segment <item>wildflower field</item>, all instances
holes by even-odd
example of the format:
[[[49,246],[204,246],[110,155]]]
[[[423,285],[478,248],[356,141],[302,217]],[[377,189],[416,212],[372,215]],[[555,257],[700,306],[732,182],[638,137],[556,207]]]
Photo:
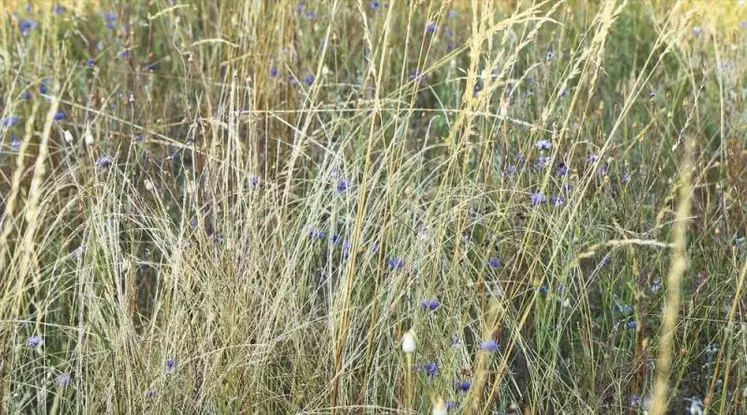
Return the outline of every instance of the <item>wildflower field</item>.
[[[118,413],[377,414],[747,414],[747,3],[742,0],[389,0],[151,0],[32,2],[0,1],[0,414]]]

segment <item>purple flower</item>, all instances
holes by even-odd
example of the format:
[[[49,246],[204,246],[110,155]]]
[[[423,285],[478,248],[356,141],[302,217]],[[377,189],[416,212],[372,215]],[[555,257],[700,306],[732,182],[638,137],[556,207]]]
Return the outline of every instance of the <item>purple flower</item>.
[[[661,280],[658,278],[657,278],[653,280],[651,284],[651,291],[655,293],[659,292],[661,290],[662,286]]]
[[[372,254],[376,254],[379,252],[380,248],[380,244],[377,242],[375,242],[370,249]]]
[[[31,99],[31,93],[28,91],[24,91],[21,96],[24,101],[27,101]]]
[[[629,314],[633,312],[633,308],[631,305],[623,304],[621,305],[617,305],[617,311],[624,314]]]
[[[434,299],[426,299],[421,301],[421,307],[424,311],[429,310],[429,311],[433,311],[437,310],[440,306],[440,301],[436,298],[432,298]]]
[[[372,1],[370,4],[370,8],[375,11],[377,11],[379,9],[380,5],[378,1]]]
[[[459,404],[456,401],[450,400],[446,402],[447,413],[448,412],[449,412],[457,410],[459,408]]]
[[[310,235],[312,239],[319,240],[324,240],[326,237],[326,233],[315,229],[311,231]]]
[[[106,168],[110,167],[113,163],[113,159],[110,155],[105,155],[101,157],[96,161],[97,166],[101,168]]]
[[[426,31],[427,33],[432,34],[436,32],[437,27],[435,23],[429,23],[426,27]]]
[[[87,62],[87,67],[90,68],[94,68],[96,63],[94,59],[89,59]]]
[[[66,115],[63,111],[58,111],[54,116],[54,120],[57,121],[61,121],[65,119]]]
[[[453,43],[448,43],[447,46],[447,51],[450,51],[448,52],[455,50],[457,47],[457,45]]]
[[[296,8],[296,13],[300,14],[304,12],[305,8],[305,5],[303,4],[299,4]]]
[[[37,23],[36,22],[32,20],[27,20],[25,19],[20,22],[19,26],[21,33],[23,36],[27,36],[31,30],[35,29],[37,27]]]
[[[425,366],[424,371],[430,376],[436,376],[438,373],[438,367],[436,363],[432,362],[430,363],[429,363]]]
[[[534,193],[531,196],[530,200],[531,206],[538,206],[546,203],[547,199],[545,195],[538,191]]]
[[[147,389],[145,393],[146,398],[151,400],[155,398],[157,395],[157,393],[153,390],[151,389]]]
[[[590,153],[588,157],[587,158],[587,162],[590,164],[596,163],[599,159],[599,157],[598,155],[594,153]]]
[[[66,11],[65,7],[61,6],[62,5],[56,5],[54,9],[54,13],[58,15],[62,14]]]
[[[314,85],[313,84],[316,78],[312,75],[307,75],[304,79],[304,83],[308,86]]]
[[[28,348],[32,350],[36,350],[39,347],[44,345],[44,341],[43,337],[39,336],[32,336],[27,339],[27,340],[26,344]]]
[[[568,90],[564,88],[560,91],[559,96],[562,97],[566,97],[568,94]]]
[[[494,339],[490,339],[488,340],[482,341],[480,345],[480,349],[483,351],[489,352],[493,352],[497,351],[500,347],[500,346]]]
[[[274,67],[270,69],[270,74],[269,74],[271,78],[277,78],[279,74],[279,72],[277,68]]]
[[[399,270],[403,268],[404,266],[404,262],[402,258],[389,258],[387,261],[387,265],[390,270]]]
[[[541,140],[536,143],[535,144],[535,148],[541,151],[545,150],[549,150],[552,148],[552,144],[550,140]]]
[[[611,263],[611,258],[609,254],[607,255],[606,255],[602,258],[601,265],[607,265]]]
[[[637,394],[634,394],[630,396],[630,407],[632,408],[636,408],[640,407],[641,403],[641,399],[640,398]]]
[[[556,207],[562,206],[566,204],[566,200],[564,197],[560,196],[552,196],[551,201],[552,205]]]
[[[628,328],[633,330],[637,329],[638,325],[636,321],[634,320],[632,320],[627,322],[627,326]]]
[[[336,191],[339,193],[345,193],[350,188],[350,184],[347,180],[343,179],[339,179],[336,185]]]
[[[454,35],[454,34],[451,30],[447,28],[444,33],[444,34],[447,39],[453,39]]]
[[[463,344],[460,338],[455,336],[452,336],[450,340],[450,345],[453,347]]]
[[[555,56],[555,53],[552,51],[548,51],[546,55],[546,59],[549,61],[554,60]]]
[[[155,64],[151,63],[149,64],[147,64],[145,68],[147,72],[151,73],[155,71],[156,67]]]
[[[518,172],[517,166],[511,165],[506,169],[504,175],[508,177],[512,177],[516,175]]]
[[[538,291],[544,296],[546,296],[548,293],[548,288],[545,286],[543,285],[539,287]]]
[[[305,14],[305,17],[310,20],[314,20],[316,19],[316,15],[314,11],[310,10],[307,10]]]
[[[334,234],[331,239],[331,243],[334,245],[338,245],[342,240],[342,239],[339,235],[335,234]]]
[[[129,50],[124,50],[120,53],[120,57],[123,59],[130,59],[131,57],[131,51]]]
[[[534,166],[535,170],[544,170],[550,163],[550,157],[548,156],[540,156]]]
[[[492,257],[488,259],[488,265],[492,268],[499,268],[503,266],[502,262],[499,258],[495,257]]]
[[[6,128],[8,128],[16,126],[19,122],[19,118],[15,116],[11,115],[11,116],[0,119],[2,121],[0,124],[1,124]]]
[[[170,358],[166,361],[165,368],[165,372],[167,375],[171,374],[175,371],[176,367],[177,364],[175,360]]]
[[[630,183],[632,179],[630,173],[626,170],[624,170],[623,173],[622,178],[622,182],[626,184],[628,184]]]
[[[556,170],[556,176],[559,177],[564,177],[568,174],[569,170],[565,163],[564,162],[560,162],[557,167]]]
[[[471,386],[471,382],[468,380],[461,380],[463,381],[458,381],[455,386],[456,391],[465,392],[469,391],[469,390]]]
[[[55,379],[55,384],[59,386],[66,386],[70,384],[71,382],[71,378],[69,374],[64,373],[60,375]]]
[[[561,187],[561,191],[566,194],[570,193],[574,188],[574,187],[572,184],[568,183],[563,183],[563,184]]]
[[[18,137],[14,135],[11,140],[11,151],[14,153],[18,153],[20,150],[21,145],[21,141]]]
[[[255,175],[252,175],[249,179],[249,184],[253,187],[255,187],[259,185],[260,180],[259,176]]]

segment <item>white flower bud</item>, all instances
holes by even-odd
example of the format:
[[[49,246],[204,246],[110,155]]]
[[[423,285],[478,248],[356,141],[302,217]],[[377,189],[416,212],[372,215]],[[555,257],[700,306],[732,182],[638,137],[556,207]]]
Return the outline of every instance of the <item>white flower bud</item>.
[[[414,330],[411,329],[405,333],[402,338],[402,348],[405,354],[409,354],[414,353],[416,349],[416,338]]]

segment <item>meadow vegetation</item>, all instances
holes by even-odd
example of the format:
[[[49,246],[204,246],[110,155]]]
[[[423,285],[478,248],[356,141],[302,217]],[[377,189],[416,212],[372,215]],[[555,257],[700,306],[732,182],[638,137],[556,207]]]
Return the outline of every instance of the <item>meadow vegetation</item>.
[[[744,1],[557,0],[317,0],[74,1],[21,3],[4,0],[0,16],[0,400],[6,413],[366,413],[577,414],[692,413],[747,414],[747,105],[747,6]]]

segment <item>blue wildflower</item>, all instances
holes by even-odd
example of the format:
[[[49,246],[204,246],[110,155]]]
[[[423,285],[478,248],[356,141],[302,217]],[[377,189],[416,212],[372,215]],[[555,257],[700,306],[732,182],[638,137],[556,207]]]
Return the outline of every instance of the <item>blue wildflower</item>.
[[[506,170],[504,174],[504,175],[508,177],[511,177],[515,176],[518,172],[518,168],[515,166],[514,165],[510,165]]]
[[[435,362],[431,362],[426,365],[424,369],[426,373],[430,376],[436,376],[438,373],[438,366]]]
[[[260,180],[259,176],[255,175],[251,175],[249,179],[249,184],[253,187],[255,187],[259,185]]]
[[[379,252],[380,248],[380,244],[377,242],[375,242],[370,249],[372,254],[376,254]]]
[[[560,162],[557,167],[556,170],[556,176],[559,177],[563,177],[567,175],[569,171],[569,170],[565,163],[564,162]]]
[[[305,8],[305,5],[303,4],[299,4],[296,8],[296,13],[300,14],[304,12]]]
[[[574,187],[572,184],[568,183],[563,183],[563,184],[561,187],[562,192],[566,194],[570,193],[574,188]]]
[[[147,389],[145,393],[146,398],[151,400],[155,398],[157,395],[157,394],[154,390],[150,389]]]
[[[331,243],[334,245],[338,245],[342,240],[341,236],[337,235],[339,234],[334,234],[331,239]]]
[[[499,268],[503,266],[502,262],[499,258],[495,257],[492,257],[488,259],[488,265],[493,268]]]
[[[316,230],[312,230],[310,234],[311,238],[317,240],[324,240],[326,237],[326,233],[315,229]]]
[[[659,292],[660,291],[662,287],[662,283],[660,279],[658,278],[657,278],[653,280],[651,284],[651,291],[655,293]]]
[[[112,157],[108,155],[105,155],[101,157],[96,161],[97,166],[101,168],[106,168],[110,167],[113,163],[113,161]]]
[[[343,193],[350,189],[350,184],[347,180],[343,179],[339,179],[336,185],[336,191],[339,193]]]
[[[636,394],[634,394],[630,396],[630,407],[633,408],[639,408],[641,404],[641,400],[640,397]]]
[[[314,20],[316,19],[316,15],[314,11],[310,10],[307,10],[305,14],[305,17],[310,20]]]
[[[58,15],[65,13],[66,9],[64,6],[58,5],[54,7],[54,13]]]
[[[432,298],[434,299],[426,299],[422,301],[421,302],[421,307],[424,311],[429,310],[429,311],[433,311],[437,310],[440,306],[440,301],[436,298]]]
[[[544,296],[546,296],[548,293],[548,288],[545,286],[543,285],[539,287],[538,291]]]
[[[611,263],[611,257],[608,253],[608,255],[606,255],[602,258],[601,265],[607,265]]]
[[[21,141],[18,137],[14,135],[11,140],[11,150],[13,153],[17,153],[20,151],[21,145]]]
[[[590,164],[596,163],[599,159],[599,157],[598,155],[594,153],[590,153],[588,157],[587,158],[587,162]]]
[[[471,386],[471,382],[468,380],[461,380],[463,381],[458,381],[455,386],[456,390],[462,392],[468,392]]]
[[[630,329],[637,329],[638,325],[637,321],[633,320],[627,322],[627,327]]]
[[[426,31],[427,33],[432,34],[437,30],[437,27],[435,23],[429,23],[426,27]]]
[[[627,170],[624,170],[623,173],[622,178],[622,182],[626,184],[629,184],[632,180],[632,178],[630,174]]]
[[[377,11],[379,9],[380,5],[378,1],[372,1],[370,4],[370,8],[375,11]]]
[[[31,93],[28,91],[24,91],[21,96],[21,98],[25,101],[27,101],[31,99]]]
[[[131,51],[129,50],[123,50],[120,54],[120,56],[121,58],[126,60],[131,58]]]
[[[313,84],[316,78],[312,75],[307,75],[304,79],[304,83],[308,86],[314,85]]]
[[[61,121],[65,119],[66,115],[63,111],[58,111],[54,116],[54,120],[57,121]]]
[[[568,94],[568,90],[564,88],[560,91],[559,95],[562,99],[562,97],[566,97]]]
[[[147,64],[145,68],[147,72],[151,73],[155,71],[156,67],[155,64],[151,63],[149,64]]]
[[[545,150],[549,150],[552,148],[552,144],[550,140],[541,140],[535,143],[535,148],[542,151]]]
[[[544,170],[550,163],[550,157],[548,156],[540,156],[534,166],[535,170]]]
[[[274,67],[270,69],[270,73],[269,74],[271,78],[277,78],[279,74],[279,72],[277,68]]]
[[[44,95],[48,94],[49,88],[46,82],[43,82],[41,86],[40,87],[39,92]]]
[[[554,60],[555,56],[555,53],[552,51],[548,51],[546,55],[546,59],[549,61]]]
[[[625,314],[628,314],[633,312],[633,308],[631,305],[623,304],[621,305],[616,305],[618,312]]]
[[[32,20],[27,20],[25,19],[20,22],[19,26],[21,33],[23,36],[27,36],[31,30],[35,29],[37,26],[36,22]]]
[[[538,191],[531,195],[530,200],[531,206],[536,206],[544,204],[548,201],[547,200],[546,196],[542,193]]]
[[[71,378],[69,374],[64,373],[60,375],[55,379],[55,384],[58,386],[66,386],[70,384],[71,382]]]
[[[39,347],[44,345],[44,341],[43,337],[39,336],[32,336],[27,339],[27,340],[26,344],[29,349],[34,350],[38,348]]]
[[[562,206],[566,204],[566,200],[564,197],[557,195],[556,196],[552,196],[551,201],[552,205],[556,207]]]
[[[175,360],[170,358],[166,361],[165,368],[165,372],[167,375],[171,374],[175,371],[176,367],[177,364]]]
[[[488,340],[482,341],[480,345],[480,349],[483,351],[489,352],[493,352],[497,351],[500,347],[500,346],[494,339],[490,339]]]
[[[389,258],[387,261],[387,265],[389,269],[394,270],[398,270],[403,268],[404,266],[404,262],[402,258]]]
[[[19,122],[19,121],[18,117],[11,115],[11,116],[0,119],[0,124],[5,127],[8,128],[16,126]]]
[[[456,410],[459,408],[459,404],[455,401],[454,400],[450,400],[446,402],[446,404],[447,412],[451,412]]]

